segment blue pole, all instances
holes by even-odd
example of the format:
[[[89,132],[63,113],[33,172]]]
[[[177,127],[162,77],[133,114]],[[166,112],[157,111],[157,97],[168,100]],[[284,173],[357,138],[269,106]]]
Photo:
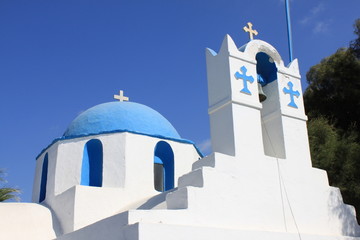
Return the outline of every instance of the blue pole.
[[[290,0],[285,0],[286,16],[287,23],[288,43],[289,49],[289,53],[290,63],[293,59],[292,46],[292,40],[291,27],[290,12],[289,3],[288,1]]]

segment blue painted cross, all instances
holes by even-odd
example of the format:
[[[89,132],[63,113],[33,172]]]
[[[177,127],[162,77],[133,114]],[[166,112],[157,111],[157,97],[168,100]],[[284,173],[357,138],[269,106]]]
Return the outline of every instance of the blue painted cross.
[[[239,72],[236,72],[235,75],[236,79],[243,79],[243,83],[244,87],[243,88],[240,92],[245,93],[251,95],[251,93],[247,86],[247,82],[253,83],[254,82],[254,78],[251,76],[246,76],[247,70],[248,69],[244,66],[243,65],[240,69],[242,73],[241,75]]]
[[[290,100],[291,100],[289,104],[288,105],[288,106],[296,108],[298,108],[298,107],[294,101],[294,96],[296,96],[298,98],[300,95],[299,91],[294,91],[293,88],[293,83],[289,81],[287,85],[289,86],[289,89],[285,88],[284,86],[283,91],[283,92],[290,95]]]

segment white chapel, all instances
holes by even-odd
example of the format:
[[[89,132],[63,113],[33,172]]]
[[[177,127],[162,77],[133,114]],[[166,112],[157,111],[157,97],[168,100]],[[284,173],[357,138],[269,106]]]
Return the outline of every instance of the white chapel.
[[[326,171],[312,168],[298,63],[296,59],[286,66],[276,49],[268,43],[260,40],[252,40],[238,48],[231,37],[226,35],[218,52],[206,48],[210,128],[213,153],[205,157],[193,142],[182,138],[169,121],[155,110],[142,104],[128,101],[121,90],[118,101],[99,104],[85,111],[72,121],[62,137],[55,140],[36,157],[36,164],[32,203],[0,203],[0,220],[0,239],[73,240],[181,240],[185,239],[218,240],[360,240],[360,228],[357,222],[354,207],[344,204],[339,189],[329,186]]]

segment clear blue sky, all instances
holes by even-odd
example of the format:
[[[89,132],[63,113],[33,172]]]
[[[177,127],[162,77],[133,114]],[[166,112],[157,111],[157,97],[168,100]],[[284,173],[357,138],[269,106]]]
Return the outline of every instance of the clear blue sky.
[[[31,201],[31,195],[36,155],[54,139],[61,136],[71,121],[81,112],[95,105],[113,100],[113,95],[122,89],[131,101],[146,104],[163,114],[175,127],[183,138],[193,140],[204,149],[210,137],[207,110],[207,90],[205,56],[205,47],[218,51],[225,34],[230,34],[239,47],[248,41],[248,36],[241,29],[250,20],[259,33],[257,38],[268,42],[278,50],[288,65],[288,56],[284,0],[155,0],[151,1],[93,0],[49,0],[37,1],[0,0],[0,6],[0,133],[0,168],[6,168],[8,185],[22,189],[21,199],[26,202]],[[337,1],[333,0],[320,0],[308,1],[292,0],[291,11],[293,34],[294,57],[298,58],[304,87],[306,80],[306,73],[310,67],[339,48],[348,46],[349,41],[355,38],[352,26],[356,18],[360,17],[360,0]]]

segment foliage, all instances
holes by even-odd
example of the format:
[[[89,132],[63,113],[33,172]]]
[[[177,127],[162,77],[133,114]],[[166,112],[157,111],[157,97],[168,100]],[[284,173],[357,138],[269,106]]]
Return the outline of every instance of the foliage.
[[[313,163],[314,167],[325,169],[328,173],[330,185],[335,186],[340,188],[344,201],[349,204],[354,205],[358,213],[358,222],[360,218],[360,109],[360,18],[355,23],[355,32],[357,39],[351,42],[349,49],[340,49],[332,55],[324,59],[318,64],[312,67],[307,74],[307,80],[309,85],[304,94],[304,101],[307,114],[309,118],[308,127],[310,146]]]
[[[19,199],[18,195],[20,192],[20,190],[18,189],[2,186],[0,188],[0,202],[3,202],[7,200],[13,199],[18,201]],[[0,183],[2,183],[2,185],[6,183],[6,181],[4,177],[5,173],[3,169],[0,169]]]
[[[325,118],[321,117],[316,119],[315,119],[308,122],[309,141],[311,147],[310,149],[314,167],[318,167],[329,170],[328,175],[337,177],[337,173],[342,163],[336,159],[336,153],[338,145],[338,135],[335,128],[331,125],[328,122]]]
[[[324,169],[327,171],[330,185],[340,187],[344,201],[354,206],[360,213],[360,144],[354,131],[353,131],[348,134],[344,134],[333,126],[324,116],[310,120],[308,124],[309,139],[312,158],[314,167]],[[359,215],[357,220],[360,220]]]
[[[309,85],[304,94],[304,101],[308,115],[311,118],[319,117],[321,115],[329,119],[333,119],[335,122],[335,126],[346,131],[353,128],[360,133],[360,61],[352,54],[350,50],[341,49],[329,57],[322,60],[320,64],[313,66],[307,74],[307,78]]]
[[[352,41],[350,45],[350,48],[353,52],[354,56],[358,59],[360,59],[360,19],[357,19],[354,25],[355,31],[354,29],[354,33],[358,36],[358,38]]]

